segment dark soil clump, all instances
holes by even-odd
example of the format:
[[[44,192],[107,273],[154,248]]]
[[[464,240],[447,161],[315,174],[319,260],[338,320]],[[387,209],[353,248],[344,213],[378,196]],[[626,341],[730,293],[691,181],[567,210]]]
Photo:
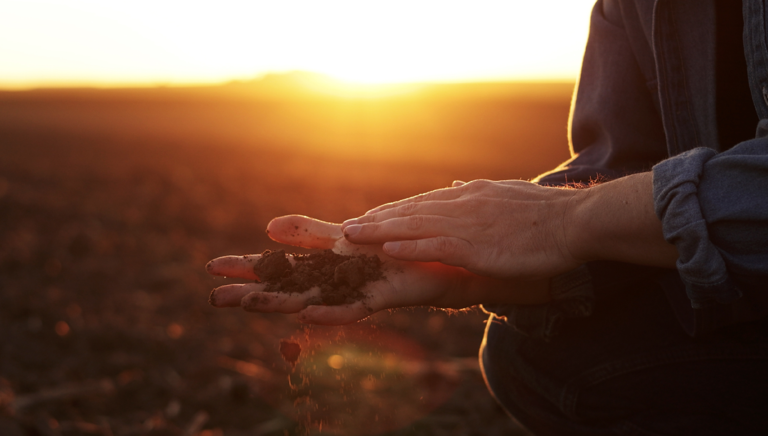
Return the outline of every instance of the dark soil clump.
[[[301,352],[301,346],[296,342],[284,340],[281,340],[279,350],[284,360],[292,366],[295,366],[296,362],[297,362]]]
[[[361,300],[366,296],[360,290],[366,283],[376,281],[383,278],[381,261],[377,256],[355,255],[339,255],[329,249],[323,251],[306,255],[294,254],[295,264],[291,265],[284,250],[275,251],[267,250],[262,253],[261,257],[254,265],[254,272],[266,286],[265,292],[303,293],[314,287],[319,287],[321,296],[317,304],[332,305],[348,304]]]
[[[292,266],[287,258],[286,258],[284,250],[267,254],[268,249],[257,262],[254,269],[261,281],[269,281],[280,280],[285,275],[290,273]]]

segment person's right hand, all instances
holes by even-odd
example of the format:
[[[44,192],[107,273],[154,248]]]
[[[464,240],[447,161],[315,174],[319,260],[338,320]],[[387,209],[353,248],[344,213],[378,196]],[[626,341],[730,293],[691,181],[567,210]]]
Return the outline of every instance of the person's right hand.
[[[290,245],[316,249],[330,249],[339,254],[376,254],[383,261],[384,279],[366,284],[362,290],[367,298],[352,304],[336,306],[310,305],[319,295],[319,289],[315,288],[301,294],[295,293],[264,292],[265,285],[261,283],[234,284],[218,287],[212,292],[210,302],[214,307],[242,307],[248,311],[263,312],[297,313],[300,321],[313,324],[338,325],[354,322],[381,310],[409,306],[430,306],[446,308],[463,308],[482,303],[539,304],[549,301],[548,281],[504,281],[476,275],[463,268],[450,266],[435,262],[417,262],[396,260],[384,254],[380,246],[352,244],[344,238],[339,224],[333,224],[301,216],[292,215],[278,218],[269,223],[267,231],[270,237],[276,241]],[[226,256],[212,260],[206,267],[210,274],[252,280],[257,279],[252,267],[260,255]]]

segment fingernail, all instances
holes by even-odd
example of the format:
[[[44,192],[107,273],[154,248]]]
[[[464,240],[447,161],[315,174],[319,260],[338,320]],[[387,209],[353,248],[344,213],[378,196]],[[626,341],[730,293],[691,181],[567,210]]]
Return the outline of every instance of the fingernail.
[[[343,222],[341,225],[342,230],[344,230],[347,226],[355,224],[357,224],[358,220],[355,218],[351,219],[349,219]]]
[[[210,305],[216,307],[216,292],[217,288],[216,288],[212,290],[209,296],[209,300],[208,301]]]
[[[378,206],[377,208],[374,208],[366,212],[364,215],[370,215],[379,211],[379,210]]]
[[[384,251],[386,252],[393,253],[398,251],[402,243],[398,242],[386,242],[383,246]]]
[[[359,233],[362,227],[362,225],[356,224],[352,224],[354,225],[350,225],[345,228],[344,233],[345,237],[355,236],[355,235]]]
[[[213,266],[213,261],[209,261],[206,265],[206,271],[208,271],[210,272]]]

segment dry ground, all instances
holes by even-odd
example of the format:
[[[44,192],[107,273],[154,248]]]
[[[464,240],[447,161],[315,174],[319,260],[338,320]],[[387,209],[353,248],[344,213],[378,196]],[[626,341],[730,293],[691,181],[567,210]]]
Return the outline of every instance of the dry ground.
[[[379,204],[448,185],[454,179],[531,177],[567,157],[565,137],[568,91],[540,98],[511,93],[427,93],[383,101],[324,98],[260,99],[211,90],[88,91],[0,93],[0,435],[189,435],[378,434],[406,435],[525,434],[497,407],[484,386],[475,360],[485,321],[478,309],[457,315],[421,308],[384,313],[344,328],[302,327],[289,316],[214,310],[206,304],[209,290],[227,281],[206,276],[203,266],[212,257],[278,248],[262,231],[272,217],[296,212],[338,222]],[[284,337],[303,343],[304,351],[295,371],[279,358],[278,345]]]

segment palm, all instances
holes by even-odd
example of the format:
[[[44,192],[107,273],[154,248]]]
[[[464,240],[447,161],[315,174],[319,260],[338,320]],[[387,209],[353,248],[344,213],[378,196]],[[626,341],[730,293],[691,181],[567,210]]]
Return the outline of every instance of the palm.
[[[263,312],[298,313],[300,321],[317,324],[344,324],[362,319],[375,312],[386,309],[406,306],[429,305],[445,307],[462,307],[470,304],[463,304],[456,297],[461,295],[459,287],[472,275],[463,269],[436,263],[409,262],[396,260],[384,254],[379,245],[358,245],[350,243],[344,238],[339,225],[324,222],[301,216],[289,216],[274,219],[267,228],[271,239],[285,244],[315,249],[330,249],[339,254],[376,254],[383,261],[384,279],[366,284],[363,290],[367,297],[363,300],[352,304],[337,306],[308,305],[309,300],[319,296],[319,289],[314,289],[301,294],[264,293],[264,285],[257,283],[223,286],[215,290],[211,297],[211,303],[218,307],[228,307],[241,306],[248,310]],[[252,266],[259,255],[244,256],[226,256],[211,261],[207,268],[211,274],[250,279],[256,279]]]

